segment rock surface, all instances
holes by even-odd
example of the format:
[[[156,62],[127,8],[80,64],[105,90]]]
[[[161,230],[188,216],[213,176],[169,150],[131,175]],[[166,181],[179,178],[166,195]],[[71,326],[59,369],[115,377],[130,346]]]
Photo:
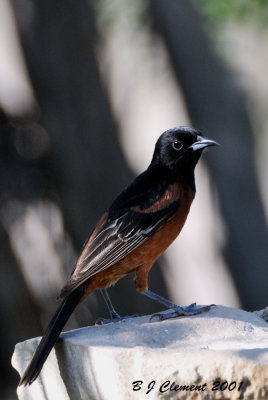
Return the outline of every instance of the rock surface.
[[[63,400],[93,400],[102,399],[106,400],[147,399],[245,399],[255,400],[268,399],[268,323],[256,314],[221,306],[216,306],[206,313],[190,317],[183,317],[160,322],[149,322],[149,316],[133,318],[101,326],[93,326],[64,333],[47,360],[39,377],[30,387],[19,387],[17,391],[20,400],[52,399]],[[21,375],[29,362],[40,338],[35,338],[16,345],[12,363]]]

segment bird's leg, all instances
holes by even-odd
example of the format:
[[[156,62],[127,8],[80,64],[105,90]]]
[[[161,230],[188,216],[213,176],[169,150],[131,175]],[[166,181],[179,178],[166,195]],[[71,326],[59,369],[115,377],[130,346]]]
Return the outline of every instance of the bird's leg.
[[[102,289],[100,291],[103,296],[105,303],[108,309],[110,315],[110,319],[98,318],[95,323],[96,324],[101,325],[99,324],[104,324],[108,323],[113,322],[116,320],[120,320],[121,318],[121,316],[117,312],[114,307],[111,300],[107,290],[106,288]]]
[[[111,319],[114,319],[121,318],[121,317],[117,311],[115,309],[110,298],[109,293],[108,295],[108,290],[105,288],[101,290],[101,292],[102,294],[108,309],[110,316]]]
[[[139,293],[141,293],[150,298],[159,302],[168,308],[174,310],[164,314],[160,313],[154,314],[152,315],[150,320],[151,320],[156,317],[160,319],[158,320],[163,320],[180,316],[189,316],[198,314],[209,310],[214,304],[209,305],[205,306],[196,306],[196,303],[193,303],[186,307],[181,307],[177,305],[157,294],[148,289],[146,290]]]
[[[122,317],[115,309],[113,305],[107,290],[106,288],[100,290],[102,294],[108,309],[110,315],[110,319],[98,318],[95,323],[96,324],[101,325],[113,322],[116,322],[125,319],[133,317],[136,317],[137,315],[130,316],[126,316]]]

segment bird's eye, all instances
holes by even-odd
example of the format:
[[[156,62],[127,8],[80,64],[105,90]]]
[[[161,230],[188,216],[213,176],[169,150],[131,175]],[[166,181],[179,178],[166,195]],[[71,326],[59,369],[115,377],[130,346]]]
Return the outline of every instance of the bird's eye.
[[[178,140],[175,140],[172,144],[173,148],[178,151],[179,150],[181,150],[183,146],[182,142]]]

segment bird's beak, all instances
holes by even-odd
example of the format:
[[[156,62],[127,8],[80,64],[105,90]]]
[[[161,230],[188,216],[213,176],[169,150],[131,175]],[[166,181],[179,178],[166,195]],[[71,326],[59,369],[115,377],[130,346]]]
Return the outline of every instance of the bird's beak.
[[[205,148],[209,146],[212,146],[219,145],[218,143],[210,139],[206,138],[207,137],[198,136],[197,139],[197,141],[190,146],[189,145],[189,149],[192,149],[194,151],[200,150]]]

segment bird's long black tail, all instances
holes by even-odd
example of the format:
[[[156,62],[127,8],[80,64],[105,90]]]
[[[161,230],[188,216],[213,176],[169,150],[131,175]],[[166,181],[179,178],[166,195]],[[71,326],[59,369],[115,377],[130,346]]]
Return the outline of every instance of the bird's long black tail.
[[[21,379],[19,385],[30,385],[38,376],[47,358],[59,336],[63,328],[70,316],[73,311],[78,304],[84,293],[83,288],[78,288],[65,299],[64,300],[56,312],[54,316],[50,322],[48,327],[38,346],[34,355],[29,365]]]

